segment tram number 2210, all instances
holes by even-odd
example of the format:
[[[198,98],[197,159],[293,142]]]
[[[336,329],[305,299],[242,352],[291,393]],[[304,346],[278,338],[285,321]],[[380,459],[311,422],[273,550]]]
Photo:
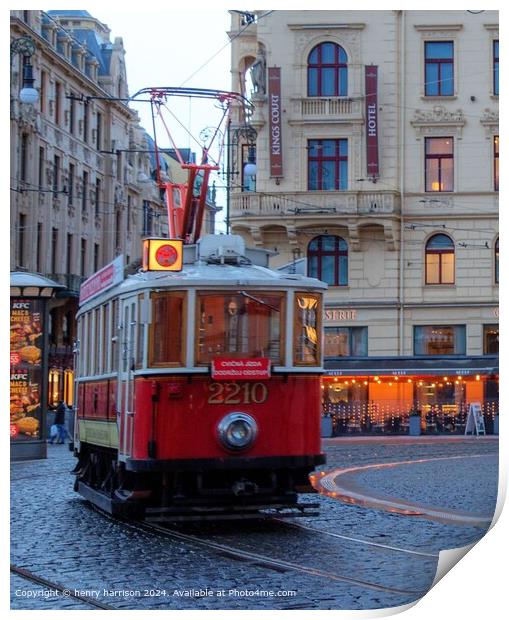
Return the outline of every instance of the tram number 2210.
[[[215,382],[208,385],[210,393],[208,400],[208,404],[260,404],[266,402],[268,395],[268,387],[264,384],[259,382],[221,383]]]

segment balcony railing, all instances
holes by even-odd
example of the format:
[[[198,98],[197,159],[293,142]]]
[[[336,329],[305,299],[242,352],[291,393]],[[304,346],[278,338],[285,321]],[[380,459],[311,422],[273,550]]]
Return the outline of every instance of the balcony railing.
[[[244,217],[263,217],[328,214],[349,215],[387,215],[399,213],[400,207],[399,193],[390,191],[381,191],[377,192],[303,192],[270,194],[248,192],[231,194],[230,213],[231,218]]]
[[[315,119],[324,121],[331,120],[337,121],[342,119],[347,120],[361,120],[363,117],[363,106],[361,100],[355,100],[348,98],[332,98],[308,97],[306,98],[298,98],[292,99],[293,110],[292,121],[307,121]]]

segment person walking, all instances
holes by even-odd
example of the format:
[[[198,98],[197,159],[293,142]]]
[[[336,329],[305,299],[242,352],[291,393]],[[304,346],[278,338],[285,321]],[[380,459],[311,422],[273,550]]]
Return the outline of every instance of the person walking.
[[[57,434],[52,434],[49,443],[53,444],[55,439],[56,442],[61,444],[65,442],[66,437],[68,433],[65,427],[65,421],[66,407],[64,401],[60,400],[55,410],[54,425],[57,429]]]

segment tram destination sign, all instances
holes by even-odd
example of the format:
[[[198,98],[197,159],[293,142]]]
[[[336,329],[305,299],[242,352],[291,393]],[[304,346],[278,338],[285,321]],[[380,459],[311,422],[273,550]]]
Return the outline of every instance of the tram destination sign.
[[[217,358],[212,360],[211,367],[212,378],[218,380],[257,380],[270,378],[270,358]]]
[[[79,303],[81,304],[95,296],[101,293],[119,283],[123,281],[124,259],[122,255],[116,257],[113,261],[92,275],[81,285],[80,290]]]

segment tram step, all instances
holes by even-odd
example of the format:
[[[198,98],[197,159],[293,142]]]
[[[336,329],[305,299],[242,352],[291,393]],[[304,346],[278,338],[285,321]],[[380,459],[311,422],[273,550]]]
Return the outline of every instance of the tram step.
[[[275,517],[282,518],[288,518],[318,516],[318,503],[293,504],[295,505],[282,504],[238,506],[181,507],[145,508],[145,521],[150,522],[186,521],[217,520],[250,519],[266,519]]]

